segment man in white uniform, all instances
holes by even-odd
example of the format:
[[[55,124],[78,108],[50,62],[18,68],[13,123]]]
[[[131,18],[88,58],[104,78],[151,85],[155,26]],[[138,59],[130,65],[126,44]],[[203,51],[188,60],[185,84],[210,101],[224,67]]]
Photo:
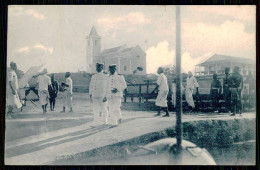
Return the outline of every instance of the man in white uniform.
[[[118,123],[122,123],[121,122],[122,117],[120,108],[121,106],[121,98],[123,97],[123,93],[124,89],[126,89],[127,86],[124,78],[122,75],[118,75],[116,72],[116,65],[110,65],[109,68],[110,74],[107,79],[106,95],[103,101],[104,101],[108,100],[109,112],[109,116],[110,116],[107,122],[111,124],[111,128],[114,127],[118,126]]]
[[[7,113],[7,117],[9,118],[13,118],[12,113],[13,115],[13,109],[16,108],[21,108],[22,106],[22,105],[19,99],[18,92],[18,82],[17,73],[16,75],[15,71],[17,68],[16,63],[12,62],[10,64],[10,68],[7,69],[7,76],[6,93],[6,105],[8,108]]]
[[[70,77],[71,73],[70,75],[70,72],[66,72],[65,74],[66,80],[65,84],[63,81],[62,84],[63,89],[64,87],[63,100],[63,110],[61,111],[62,113],[65,112],[66,108],[67,105],[70,109],[69,113],[70,112],[73,112],[72,107],[72,97],[73,93],[72,91],[73,83],[71,78]]]
[[[108,107],[108,103],[107,101],[103,102],[106,92],[106,83],[108,75],[103,72],[103,66],[105,65],[98,63],[96,63],[96,69],[97,73],[94,75],[92,77],[90,82],[89,91],[90,98],[93,105],[93,109],[94,119],[92,127],[93,126],[98,126],[103,124],[107,124],[107,116],[108,112],[107,107]]]
[[[198,83],[195,77],[193,76],[191,70],[190,72],[189,70],[188,75],[186,82],[185,97],[187,102],[189,106],[190,111],[195,108],[194,102],[193,100],[193,96],[192,96],[194,88],[196,87],[196,93],[198,93],[199,84]]]
[[[49,98],[48,86],[52,87],[51,84],[51,80],[49,76],[47,76],[47,69],[44,69],[42,74],[38,76],[37,82],[39,85],[38,93],[39,97],[39,100],[43,110],[43,114],[45,114],[47,111],[48,100]]]
[[[158,106],[158,113],[154,116],[160,116],[160,113],[163,108],[166,112],[166,115],[162,116],[165,117],[169,117],[168,107],[167,102],[167,97],[169,90],[166,75],[165,77],[164,72],[162,68],[160,67],[159,67],[157,72],[159,75],[158,79],[157,80],[157,85],[159,92],[158,90],[158,95],[156,99],[156,106]]]

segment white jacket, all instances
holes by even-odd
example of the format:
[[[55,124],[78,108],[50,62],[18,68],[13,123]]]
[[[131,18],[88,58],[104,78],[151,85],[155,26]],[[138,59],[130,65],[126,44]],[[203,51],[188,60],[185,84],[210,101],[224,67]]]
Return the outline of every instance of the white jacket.
[[[111,98],[113,96],[117,96],[122,97],[123,95],[124,88],[125,90],[127,86],[124,78],[122,75],[118,75],[115,71],[114,75],[109,75],[107,79],[107,84],[106,88],[107,88],[106,92],[106,96],[107,98]],[[118,92],[114,94],[111,90],[115,89],[115,87],[118,91]]]
[[[162,73],[160,73],[158,78],[157,81],[158,86],[159,84],[159,89],[157,90],[162,91],[169,91],[169,89],[166,76]]]
[[[104,72],[99,72],[92,76],[90,83],[89,90],[89,94],[93,96],[91,97],[99,97],[104,98],[106,93],[106,89],[107,79],[108,75],[103,73]]]

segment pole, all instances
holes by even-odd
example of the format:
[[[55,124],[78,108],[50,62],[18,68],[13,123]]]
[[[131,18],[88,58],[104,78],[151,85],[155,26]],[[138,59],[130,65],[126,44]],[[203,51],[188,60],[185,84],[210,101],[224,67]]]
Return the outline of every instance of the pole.
[[[178,153],[181,153],[182,147],[182,117],[181,119],[182,113],[182,87],[182,82],[181,63],[181,31],[180,12],[180,6],[176,6],[176,71],[177,75],[176,90],[176,133],[177,145],[177,149]]]

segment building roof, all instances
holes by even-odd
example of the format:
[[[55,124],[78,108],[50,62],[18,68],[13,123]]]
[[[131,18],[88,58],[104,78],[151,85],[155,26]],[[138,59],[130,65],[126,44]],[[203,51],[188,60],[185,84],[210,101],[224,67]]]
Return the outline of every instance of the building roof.
[[[255,61],[251,60],[252,59],[238,57],[230,56],[223,55],[217,54],[215,54],[207,60],[197,65],[198,66],[204,66],[204,65],[216,63],[221,62],[233,62],[245,64],[250,64],[255,65]]]
[[[93,26],[90,32],[89,36],[99,36],[97,33],[97,32],[94,26]]]
[[[131,47],[129,48],[125,46],[127,45],[122,45],[124,46],[120,46],[108,49],[103,50],[101,54],[100,53],[101,58],[102,56],[106,56],[106,57],[118,55],[118,54],[133,51],[131,50],[135,48],[136,47]]]

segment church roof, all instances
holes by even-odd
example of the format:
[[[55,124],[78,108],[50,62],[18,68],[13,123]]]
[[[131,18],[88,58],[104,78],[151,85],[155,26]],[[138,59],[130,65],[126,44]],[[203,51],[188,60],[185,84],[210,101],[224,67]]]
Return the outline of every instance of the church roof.
[[[93,26],[90,32],[89,36],[99,36],[97,33],[97,32],[94,26]]]
[[[204,62],[203,62],[197,65],[200,66],[204,66],[204,65],[216,63],[221,62],[231,62],[235,63],[234,62],[238,63],[249,64],[255,65],[255,62],[252,60],[247,58],[243,58],[231,56],[222,55],[218,54],[214,54],[213,56]]]
[[[103,50],[101,54],[99,55],[102,56],[107,56],[105,57],[115,55],[122,53],[129,52],[136,47],[132,47],[128,48],[124,45],[122,46],[120,46],[108,49]]]

